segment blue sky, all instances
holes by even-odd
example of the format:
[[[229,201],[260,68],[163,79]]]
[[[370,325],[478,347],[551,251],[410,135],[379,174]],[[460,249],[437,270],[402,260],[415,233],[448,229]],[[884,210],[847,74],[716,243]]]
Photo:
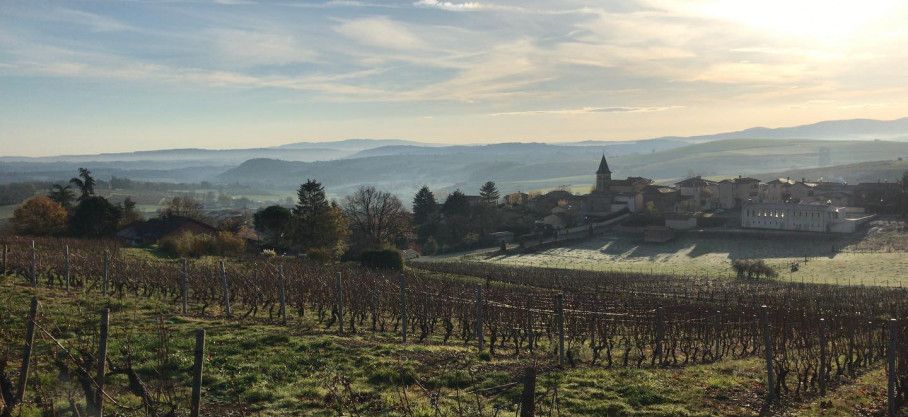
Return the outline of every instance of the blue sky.
[[[901,1],[771,0],[752,2],[729,0],[508,1],[472,2],[429,0],[392,1],[126,0],[63,1],[3,0],[0,11],[0,155],[40,155],[109,152],[184,147],[233,148],[352,138],[396,138],[448,143],[638,139],[666,135],[693,135],[762,126],[774,127],[860,117],[887,119],[908,116],[908,27],[908,5]]]

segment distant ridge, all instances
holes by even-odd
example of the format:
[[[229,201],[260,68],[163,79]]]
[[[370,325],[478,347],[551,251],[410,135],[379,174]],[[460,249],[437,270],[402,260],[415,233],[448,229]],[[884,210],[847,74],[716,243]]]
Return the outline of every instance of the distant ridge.
[[[806,125],[776,128],[754,127],[738,131],[694,136],[668,136],[642,140],[637,142],[664,141],[682,141],[690,143],[734,139],[809,139],[832,140],[871,140],[876,139],[885,140],[904,141],[908,140],[908,117],[891,120],[859,119],[824,121]],[[607,144],[615,142],[609,141],[586,140],[577,142],[561,143],[567,145],[589,146]]]

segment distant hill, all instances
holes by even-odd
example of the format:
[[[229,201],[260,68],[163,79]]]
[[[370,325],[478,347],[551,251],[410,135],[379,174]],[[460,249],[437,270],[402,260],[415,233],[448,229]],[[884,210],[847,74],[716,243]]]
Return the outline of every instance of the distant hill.
[[[282,145],[274,147],[274,149],[310,149],[327,148],[354,152],[372,148],[394,146],[419,146],[424,147],[447,146],[446,144],[438,144],[406,140],[390,139],[346,139],[348,140],[321,142],[299,142]]]
[[[445,193],[457,188],[475,194],[483,182],[490,180],[495,181],[502,192],[523,191],[567,185],[589,186],[598,163],[601,147],[568,146],[512,143],[482,146],[437,148],[432,150],[415,149],[411,151],[420,154],[393,154],[306,163],[263,159],[249,161],[218,176],[218,182],[246,184],[266,188],[291,189],[307,178],[316,178],[341,195],[363,184],[374,184],[404,196],[411,195],[423,184]],[[819,164],[818,149],[828,147],[834,164],[847,164],[908,156],[908,142],[865,141],[768,140],[724,140],[691,145],[653,152],[608,157],[615,178],[642,176],[666,182],[697,174],[707,176],[724,175],[731,176],[814,168]]]
[[[825,121],[811,124],[792,127],[774,128],[756,127],[734,132],[685,137],[677,137],[673,136],[658,138],[665,140],[708,141],[732,139],[810,139],[833,140],[871,140],[875,139],[901,141],[908,140],[908,117],[899,119],[891,120],[856,119],[848,120]]]
[[[331,142],[298,142],[275,147],[227,150],[177,149],[93,155],[68,155],[40,158],[0,157],[0,182],[69,179],[80,166],[88,166],[99,179],[116,176],[149,181],[242,183],[266,188],[293,189],[307,178],[318,178],[328,186],[351,189],[363,183],[372,183],[407,194],[424,183],[445,192],[458,188],[471,193],[487,180],[497,181],[502,192],[572,185],[588,188],[600,154],[606,154],[617,177],[642,176],[668,182],[692,174],[711,176],[765,173],[817,168],[819,147],[829,147],[833,164],[842,165],[908,156],[908,132],[908,118],[886,121],[861,119],[823,122],[788,128],[755,128],[734,132],[688,137],[670,137],[633,141],[586,141],[566,143],[503,143],[483,145],[443,145],[396,139],[353,139]]]
[[[901,161],[895,160],[874,161],[818,168],[792,170],[763,174],[754,177],[767,181],[778,178],[790,178],[798,180],[815,181],[823,180],[828,181],[842,181],[852,184],[867,182],[896,182],[900,180],[904,172],[908,171],[908,158]]]

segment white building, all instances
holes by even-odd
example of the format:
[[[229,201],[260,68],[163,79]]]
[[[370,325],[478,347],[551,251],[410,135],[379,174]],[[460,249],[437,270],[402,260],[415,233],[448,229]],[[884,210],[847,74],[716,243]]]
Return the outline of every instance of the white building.
[[[845,208],[841,207],[836,207],[831,204],[762,203],[753,203],[745,205],[742,209],[742,227],[747,228],[793,231],[852,233],[858,225],[869,219],[869,217],[857,219],[847,219]]]

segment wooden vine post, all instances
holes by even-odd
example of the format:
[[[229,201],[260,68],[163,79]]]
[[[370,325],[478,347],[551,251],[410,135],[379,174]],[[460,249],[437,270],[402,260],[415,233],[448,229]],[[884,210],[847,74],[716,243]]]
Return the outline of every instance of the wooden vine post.
[[[527,367],[524,372],[523,389],[521,396],[520,411],[520,417],[535,417],[535,396],[536,374],[536,370],[532,367]]]
[[[103,417],[103,410],[105,395],[104,390],[105,384],[107,351],[108,347],[109,324],[110,308],[101,310],[101,315],[99,341],[99,345],[97,359],[97,370],[96,381],[97,389],[95,405],[96,405],[95,416],[99,417]]]
[[[225,307],[225,312],[227,317],[230,318],[232,314],[231,313],[229,290],[226,273],[225,262],[222,260],[220,263],[221,275],[221,279],[223,295],[223,300]]]
[[[888,360],[888,384],[887,389],[888,407],[888,416],[895,417],[897,414],[896,387],[897,364],[896,360],[898,344],[898,332],[899,328],[897,319],[889,319],[889,337]]]
[[[407,342],[407,333],[408,329],[407,314],[407,302],[406,298],[407,292],[407,286],[405,274],[400,274],[400,298],[401,318],[402,338],[402,342],[405,343]]]
[[[762,314],[761,319],[763,331],[763,337],[767,376],[767,402],[772,402],[775,398],[775,381],[773,363],[773,356],[770,333],[768,306],[764,305],[761,308]]]
[[[563,293],[556,294],[556,313],[558,336],[558,352],[559,366],[564,369],[565,357],[564,341],[565,343],[564,325]]]
[[[37,253],[34,239],[31,242],[31,250],[32,254],[31,261],[30,273],[30,277],[32,281],[32,285],[37,288]]]
[[[661,305],[657,309],[656,337],[655,354],[658,366],[662,366],[664,357],[663,349],[664,341],[664,309]]]
[[[109,251],[105,249],[103,260],[103,285],[102,296],[107,296],[109,277]]]
[[[70,290],[71,279],[70,260],[70,250],[69,245],[65,245],[64,250],[64,265],[65,283],[66,291],[69,292]]]
[[[826,394],[827,383],[826,378],[827,378],[826,359],[827,354],[826,331],[826,320],[821,318],[819,325],[820,360],[819,374],[820,382],[820,396],[825,396]]]
[[[14,404],[18,403],[23,401],[25,392],[27,385],[29,371],[35,336],[35,324],[37,313],[39,303],[37,297],[33,297],[31,301],[31,307],[29,312],[23,356]],[[8,407],[12,407],[13,404],[7,404]]]
[[[476,284],[476,316],[477,320],[476,329],[478,341],[478,347],[480,355],[483,352],[484,348],[483,321],[483,310],[482,291],[482,287],[480,284]]]
[[[182,263],[182,314],[186,315],[188,311],[188,295],[189,291],[188,272],[188,260],[185,258],[183,258]]]
[[[192,384],[190,417],[197,417],[200,415],[201,395],[202,377],[203,373],[204,353],[206,332],[203,328],[196,331],[196,340],[194,354],[193,379]]]
[[[714,357],[715,360],[720,360],[722,355],[721,348],[721,338],[722,324],[721,320],[722,316],[721,311],[716,311],[715,320],[715,338],[714,342],[715,346]]]
[[[280,304],[280,308],[281,324],[285,326],[287,321],[286,308],[285,282],[284,270],[283,265],[279,265],[279,288]]]
[[[338,330],[339,334],[343,334],[343,320],[344,314],[343,312],[342,273],[337,271],[336,276],[337,312],[338,312]]]

